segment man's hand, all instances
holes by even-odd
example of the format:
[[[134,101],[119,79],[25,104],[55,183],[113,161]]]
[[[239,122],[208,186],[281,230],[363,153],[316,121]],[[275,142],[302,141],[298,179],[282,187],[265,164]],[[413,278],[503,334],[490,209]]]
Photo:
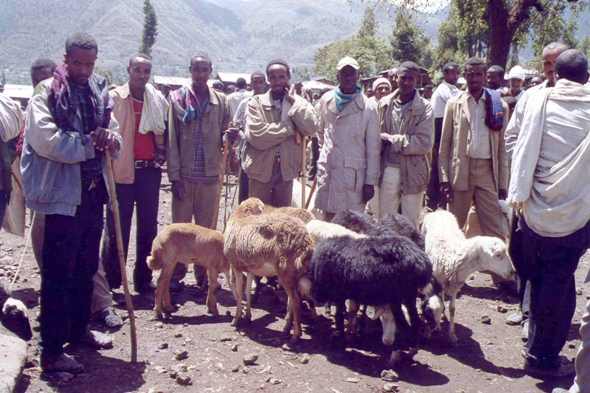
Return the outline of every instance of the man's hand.
[[[295,102],[294,93],[294,90],[292,94],[287,86],[286,88],[285,86],[285,92],[284,99],[288,101],[292,106]]]
[[[454,194],[452,190],[449,182],[444,182],[440,184],[442,193],[447,203],[451,203],[452,202],[454,198]]]
[[[227,128],[229,129],[225,130],[223,134],[229,139],[231,145],[232,144],[233,144],[237,138],[237,137],[239,133],[239,129],[237,128]]]
[[[499,189],[499,191],[498,196],[500,200],[506,200],[508,193],[506,189]]]
[[[365,184],[363,187],[363,201],[366,203],[372,199],[374,197],[375,193],[374,186]]]
[[[390,135],[386,133],[382,133],[380,134],[381,138],[382,146],[384,146],[388,144],[389,142],[389,144],[393,143],[391,141]]]
[[[156,144],[155,149],[156,147],[156,152],[157,158],[155,159],[157,163],[161,166],[165,164],[166,160],[166,148],[164,145],[160,145]]]
[[[103,151],[107,148],[112,152],[118,151],[120,147],[119,141],[114,137],[114,132],[104,128],[98,127],[96,130],[91,132],[90,135],[91,135],[93,144],[96,150]]]
[[[172,190],[174,197],[182,201],[183,201],[186,194],[183,182],[181,180],[177,180],[172,182]]]

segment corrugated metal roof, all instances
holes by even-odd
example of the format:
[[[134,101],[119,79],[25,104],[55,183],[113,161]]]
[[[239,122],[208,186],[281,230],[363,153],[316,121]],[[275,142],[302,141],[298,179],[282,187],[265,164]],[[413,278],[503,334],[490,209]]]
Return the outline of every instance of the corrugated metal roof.
[[[234,73],[218,72],[217,74],[217,78],[223,82],[229,82],[236,83],[238,78],[244,78],[249,85],[250,81],[250,78],[251,74]]]
[[[181,86],[192,83],[190,78],[162,76],[155,75],[154,78],[154,83],[160,85],[177,85]]]
[[[32,97],[34,89],[31,85],[22,85],[6,84],[4,90],[4,95],[14,99],[29,99]]]

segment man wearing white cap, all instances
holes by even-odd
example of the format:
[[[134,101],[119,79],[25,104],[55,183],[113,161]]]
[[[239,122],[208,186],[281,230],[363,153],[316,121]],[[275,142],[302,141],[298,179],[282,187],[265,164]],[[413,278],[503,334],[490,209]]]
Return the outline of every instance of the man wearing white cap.
[[[318,185],[315,206],[324,211],[326,221],[331,221],[335,214],[343,210],[364,211],[365,204],[375,195],[374,186],[378,183],[381,142],[376,104],[361,93],[361,88],[358,84],[360,67],[357,61],[347,56],[340,61],[337,66],[338,85],[335,90],[327,93],[321,98],[318,109],[320,123],[318,133],[320,152],[317,175]]]
[[[384,97],[390,94],[392,91],[391,83],[386,78],[380,77],[374,81],[373,86],[374,95],[376,102],[378,102]]]
[[[519,100],[523,96],[524,92],[521,87],[525,78],[525,74],[524,69],[520,66],[515,66],[510,70],[509,77],[510,89],[509,87],[508,95],[513,97]]]

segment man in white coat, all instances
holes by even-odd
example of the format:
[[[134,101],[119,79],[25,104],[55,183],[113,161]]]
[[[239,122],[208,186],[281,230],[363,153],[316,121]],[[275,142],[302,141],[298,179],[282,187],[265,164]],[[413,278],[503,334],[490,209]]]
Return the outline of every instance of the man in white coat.
[[[334,91],[326,93],[320,101],[318,108],[320,125],[318,131],[320,154],[317,173],[318,185],[315,206],[325,212],[325,221],[331,221],[335,214],[343,210],[364,211],[365,204],[374,196],[375,191],[374,186],[378,183],[381,142],[378,115],[376,105],[364,95],[358,83],[360,66],[356,60],[347,56],[340,61],[337,66],[339,84]]]

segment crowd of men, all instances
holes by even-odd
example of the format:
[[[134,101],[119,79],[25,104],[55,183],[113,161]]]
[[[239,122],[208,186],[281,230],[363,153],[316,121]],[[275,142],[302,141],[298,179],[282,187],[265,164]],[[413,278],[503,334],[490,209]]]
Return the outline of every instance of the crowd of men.
[[[244,78],[237,81],[236,91],[226,95],[217,87],[208,87],[213,62],[204,52],[191,57],[189,67],[192,83],[164,94],[149,83],[153,61],[142,53],[130,57],[127,84],[109,90],[106,80],[93,72],[98,53],[97,41],[87,33],[75,33],[66,40],[64,60],[57,64],[42,58],[30,68],[35,92],[23,117],[20,107],[0,93],[0,224],[11,194],[11,171],[21,171],[25,204],[34,214],[32,230],[33,246],[41,271],[40,333],[41,367],[46,371],[80,372],[84,366],[64,354],[64,345],[84,343],[97,348],[113,347],[109,335],[87,329],[91,315],[97,312],[109,327],[123,323],[112,307],[112,292],[122,284],[112,210],[107,209],[106,150],[111,154],[125,252],[127,258],[133,213],[137,218],[134,288],[137,293],[153,293],[152,273],[146,263],[156,231],[162,168],[165,163],[172,186],[172,220],[213,228],[218,185],[223,179],[222,159],[225,142],[235,146],[240,164],[239,202],[253,196],[277,208],[291,205],[294,180],[300,175],[302,143],[309,137],[313,146],[312,176],[318,181],[315,205],[329,222],[340,210],[370,211],[377,221],[389,213],[400,212],[418,227],[422,210],[448,209],[466,230],[477,222],[481,234],[509,240],[511,256],[517,273],[521,311],[508,317],[507,324],[525,324],[525,371],[542,376],[565,376],[574,373],[574,366],[560,362],[559,354],[566,341],[576,305],[574,273],[580,259],[590,245],[590,182],[585,179],[590,158],[588,62],[582,53],[555,42],[542,51],[545,81],[534,77],[528,90],[523,90],[524,70],[518,66],[509,71],[509,89],[503,88],[504,69],[472,57],[461,67],[455,63],[445,64],[442,81],[435,90],[420,85],[420,66],[406,60],[363,92],[359,82],[359,63],[349,56],[337,63],[337,87],[322,94],[304,95],[301,82],[292,84],[289,65],[280,59],[269,62],[265,71],[252,72],[249,92]],[[575,365],[576,379],[570,393],[590,390],[590,301],[582,321],[582,343]],[[187,265],[177,264],[169,290],[181,291]],[[505,199],[514,211],[510,227],[501,210],[501,201]],[[204,269],[194,270],[198,286],[206,285]],[[467,83],[463,91],[456,86],[461,74]]]

